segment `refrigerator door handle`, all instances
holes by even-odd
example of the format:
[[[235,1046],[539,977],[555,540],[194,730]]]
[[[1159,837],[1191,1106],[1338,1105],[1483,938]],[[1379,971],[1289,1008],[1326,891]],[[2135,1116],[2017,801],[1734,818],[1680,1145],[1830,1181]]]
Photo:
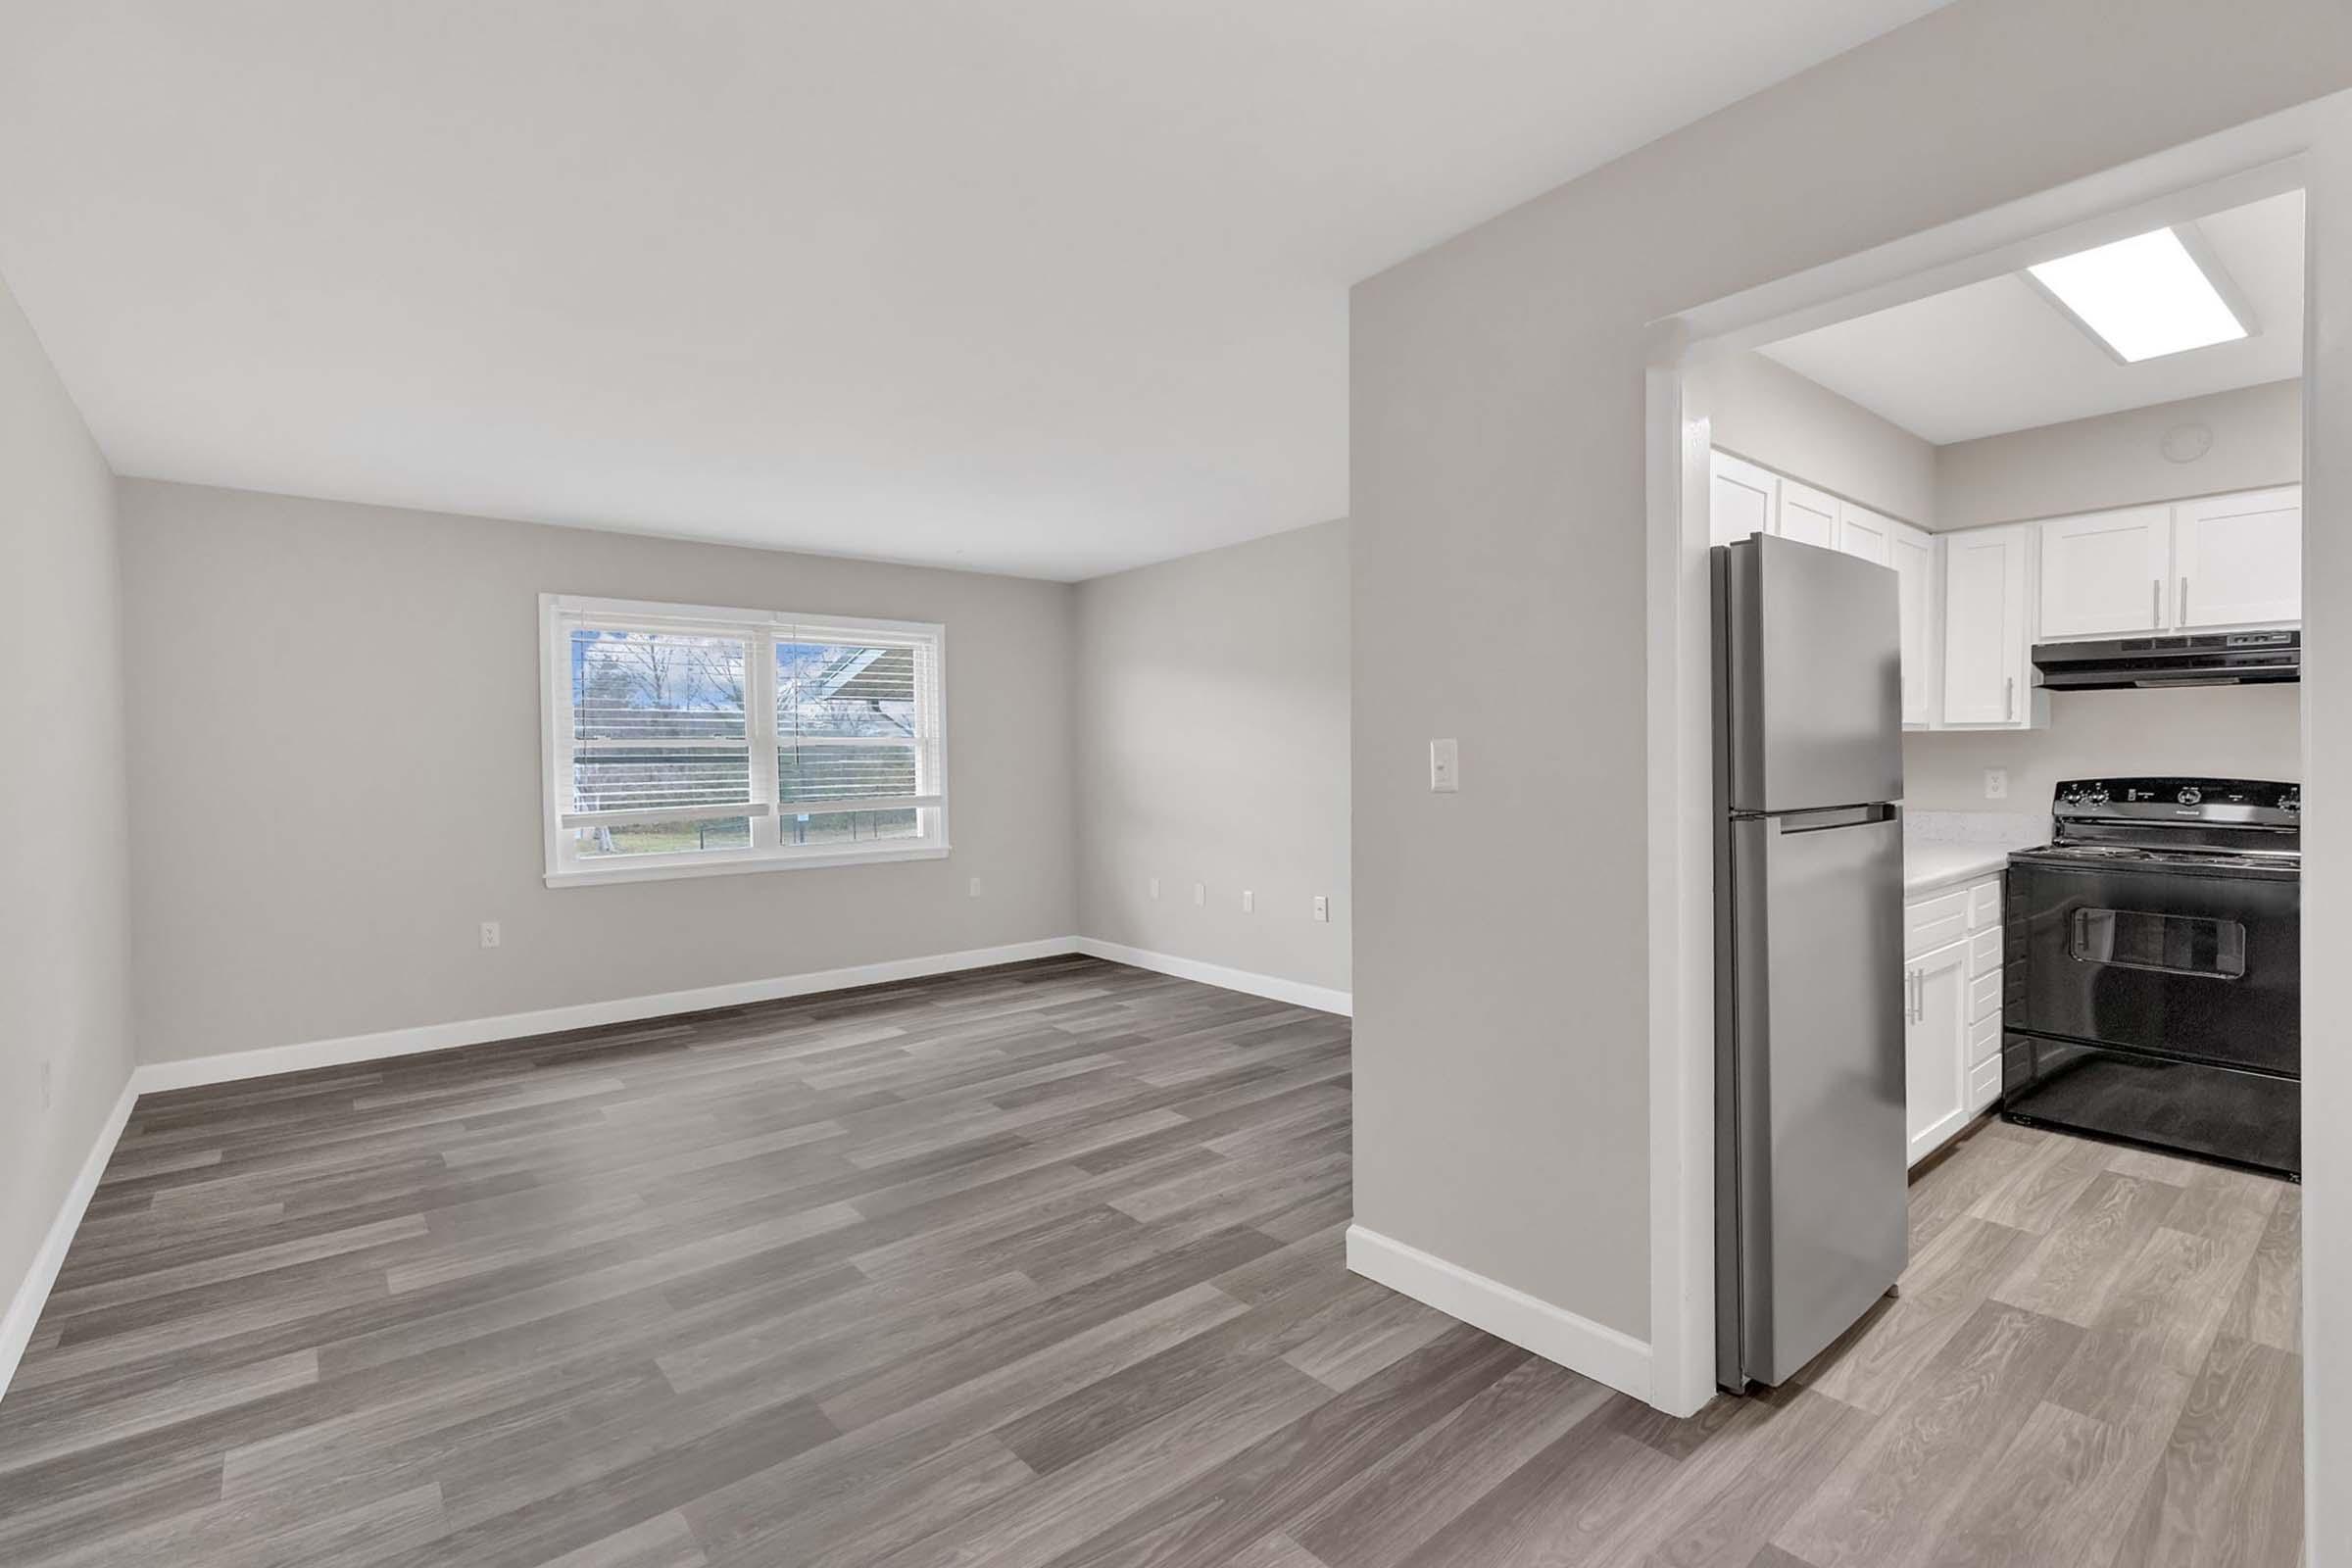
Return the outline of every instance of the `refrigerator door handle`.
[[[1895,819],[1900,808],[1892,803],[1877,802],[1860,805],[1778,813],[1770,818],[1781,835],[1790,835],[1875,825]]]

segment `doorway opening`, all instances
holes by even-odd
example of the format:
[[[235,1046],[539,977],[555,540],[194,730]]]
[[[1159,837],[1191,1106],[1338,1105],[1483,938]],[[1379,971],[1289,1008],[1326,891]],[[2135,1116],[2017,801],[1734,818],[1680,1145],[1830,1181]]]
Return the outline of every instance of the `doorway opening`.
[[[2002,816],[2018,847],[2046,841],[2063,787],[2126,778],[2227,777],[2299,787],[2309,775],[2315,723],[2299,684],[2053,690],[2034,655],[2044,645],[2302,631],[2339,585],[2332,553],[2307,546],[2327,484],[2305,398],[2324,352],[2303,282],[2331,240],[2315,230],[2333,194],[2325,147],[2343,132],[2341,104],[2253,124],[2105,175],[1690,311],[1659,323],[1649,384],[1653,1402],[1689,1414],[1714,1394],[1716,1158],[1709,548],[1753,528],[1880,563],[1904,606],[1901,683],[1908,823],[1965,845]],[[2004,938],[1997,918],[1976,930],[1964,900],[1957,930],[1908,934],[1902,978],[1906,1052],[1950,1067],[1906,1113],[1912,1156],[1933,1170],[1959,1141],[2011,1140],[2017,1158],[2038,1158],[2028,1126],[2000,1123]],[[2156,233],[2172,233],[2243,332],[2162,354],[2102,338],[2095,312],[2052,289],[2045,265]],[[2200,1149],[2161,1152],[2145,1140],[2102,1143],[2079,1193],[2209,1169]],[[2273,1263],[2301,1196],[2286,1184],[2254,1235]],[[2306,1126],[2345,1095],[2327,1067],[2298,1084]],[[2330,1195],[2339,1178],[2317,1152],[2307,1179]]]

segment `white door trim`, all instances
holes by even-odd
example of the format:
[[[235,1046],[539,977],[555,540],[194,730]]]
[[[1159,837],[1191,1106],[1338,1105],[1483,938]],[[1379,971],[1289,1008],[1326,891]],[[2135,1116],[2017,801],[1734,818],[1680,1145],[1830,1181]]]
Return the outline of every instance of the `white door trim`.
[[[2305,184],[2311,191],[2309,279],[2352,275],[2352,221],[2328,224],[2318,216],[2330,198],[2329,170],[2352,204],[2352,93],[2341,93],[1681,313],[1655,323],[1646,398],[1648,869],[1652,1403],[1676,1415],[1693,1412],[1713,1391],[1713,1008],[1711,705],[1705,576],[1705,410],[1685,406],[1685,371],[1705,361],[2018,270],[2030,263]],[[2307,1493],[2313,1568],[2352,1568],[2352,1498],[2320,1484],[2320,1455],[2352,1472],[2352,1371],[2324,1362],[2317,1334],[2307,1348]],[[2307,1231],[2352,1254],[2352,1220],[2334,1221],[2332,1201],[2352,1195],[2352,1159],[2339,1171],[2308,1136]],[[2352,332],[2325,341],[2322,310],[2307,311],[2307,383],[2321,383],[2332,357],[2338,385],[2352,386]],[[2321,1302],[2352,1319],[2352,1255],[2338,1267],[2307,1270],[2308,1322],[2321,1323]],[[2352,1119],[2352,1058],[2345,1058],[2340,1083],[2306,1070],[2306,1124],[2316,1132],[2325,1105]],[[2311,517],[2328,514],[2329,494],[2313,495],[2306,472],[2306,643],[2313,605]],[[2307,1036],[2322,1042],[2335,1033],[2325,1004],[2306,993]],[[2306,904],[2334,881],[2329,868],[2307,861]],[[2307,401],[2307,454],[2329,450]],[[2352,430],[2328,414],[2333,450],[2352,451]],[[2352,551],[2338,585],[2352,604]],[[2339,1407],[2326,1407],[2323,1390],[2340,1394]],[[2352,1362],[2352,1344],[2333,1352]]]

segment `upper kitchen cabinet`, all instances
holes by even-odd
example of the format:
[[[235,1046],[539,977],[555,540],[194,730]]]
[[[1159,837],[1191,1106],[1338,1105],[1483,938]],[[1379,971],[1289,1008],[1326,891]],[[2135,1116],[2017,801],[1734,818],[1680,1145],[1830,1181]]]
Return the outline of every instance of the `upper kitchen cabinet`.
[[[1935,719],[1934,610],[1936,555],[1935,538],[1922,529],[1886,520],[1887,563],[1897,573],[1901,652],[1902,722],[1906,728],[1929,728]]]
[[[1943,538],[1944,659],[1941,723],[1952,727],[2034,727],[2046,719],[2046,698],[2034,683],[2031,660],[2034,527],[2012,524],[1951,533]]]
[[[1935,553],[1933,535],[1849,502],[1839,502],[1838,548],[1845,553],[1890,567],[1897,573],[1902,683],[1902,722],[1906,728],[1930,728],[1934,717],[1932,640]]]
[[[1892,520],[1852,503],[1839,501],[1837,549],[1885,566],[1893,564],[1890,554],[1890,532],[1896,525]]]
[[[1839,502],[1837,497],[1792,479],[1782,478],[1780,490],[1780,508],[1777,532],[1797,542],[1833,549],[1840,548],[1838,515]]]
[[[2300,487],[2283,488],[2181,503],[2174,507],[2174,624],[2181,630],[2300,621]]]
[[[2167,585],[2172,573],[2172,510],[2164,505],[2142,507],[2054,519],[2040,523],[2040,638],[2046,640],[2080,637],[2114,637],[2153,632],[2166,627]]]
[[[1711,452],[1712,472],[1710,506],[1710,528],[1712,544],[1723,545],[1760,533],[1775,533],[1781,481],[1776,473],[1719,450]]]

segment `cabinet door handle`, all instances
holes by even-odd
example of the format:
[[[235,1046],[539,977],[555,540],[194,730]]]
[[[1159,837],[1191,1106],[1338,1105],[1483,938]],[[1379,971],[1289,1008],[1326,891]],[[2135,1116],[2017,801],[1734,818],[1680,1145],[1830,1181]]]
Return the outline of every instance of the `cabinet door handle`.
[[[2161,579],[2151,579],[2151,624],[2153,629],[2162,629],[2162,588]]]
[[[2189,580],[2184,576],[2180,579],[2179,594],[2179,628],[2185,629],[2188,619]]]
[[[2016,678],[2012,676],[2005,679],[2004,709],[2004,721],[2012,721],[2014,716]]]

